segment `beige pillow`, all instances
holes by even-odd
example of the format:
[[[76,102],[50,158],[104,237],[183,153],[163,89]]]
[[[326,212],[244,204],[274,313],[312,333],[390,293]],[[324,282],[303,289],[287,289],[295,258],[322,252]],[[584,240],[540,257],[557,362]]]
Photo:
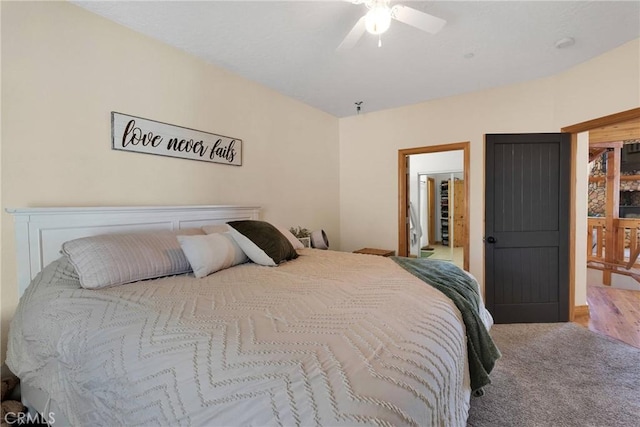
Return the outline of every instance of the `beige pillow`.
[[[202,231],[207,235],[211,234],[228,232],[230,229],[228,225],[226,224],[217,224],[213,225],[209,225],[201,227]]]
[[[81,285],[88,289],[96,289],[165,276],[187,273],[191,271],[190,265],[175,236],[184,235],[204,234],[198,228],[178,231],[159,231],[140,233],[116,234],[108,234],[81,238],[66,242],[62,246],[62,252],[67,256],[79,275]]]
[[[277,226],[279,225],[274,225],[289,241],[295,250],[296,249],[304,249],[304,245],[291,232],[287,229],[283,227]]]
[[[248,261],[248,258],[228,232],[204,235],[186,236],[176,236],[191,266],[196,277],[201,278],[220,270],[228,268]]]

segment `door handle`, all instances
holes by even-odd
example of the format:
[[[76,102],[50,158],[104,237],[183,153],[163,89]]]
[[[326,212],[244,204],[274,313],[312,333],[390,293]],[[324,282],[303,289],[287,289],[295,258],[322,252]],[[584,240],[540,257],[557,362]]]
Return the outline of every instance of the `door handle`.
[[[497,242],[497,240],[492,236],[490,236],[485,239],[487,243],[493,244]]]

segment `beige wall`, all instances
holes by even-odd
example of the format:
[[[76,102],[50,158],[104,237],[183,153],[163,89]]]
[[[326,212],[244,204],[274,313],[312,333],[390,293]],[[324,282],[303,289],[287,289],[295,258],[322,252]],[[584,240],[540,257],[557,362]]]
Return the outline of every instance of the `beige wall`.
[[[342,249],[349,250],[364,246],[397,249],[398,244],[397,227],[398,190],[397,175],[397,149],[471,141],[470,190],[470,271],[482,281],[484,272],[483,263],[484,191],[483,134],[490,133],[558,132],[562,127],[640,106],[640,40],[636,40],[556,76],[375,113],[363,114],[340,120],[340,219]],[[576,304],[581,305],[587,301],[584,280],[576,288]],[[586,185],[578,188],[579,204],[586,204]],[[578,248],[584,252],[584,233],[578,230]],[[581,272],[578,278],[586,277]]]
[[[6,344],[6,332],[17,302],[13,219],[3,211],[7,207],[189,204],[256,204],[262,206],[264,219],[287,226],[301,225],[311,229],[325,228],[333,247],[339,248],[338,119],[211,65],[97,16],[66,2],[2,2],[2,282],[0,295],[2,300],[2,345]],[[243,167],[239,167],[111,150],[110,115],[111,110],[244,139]],[[324,167],[309,173],[310,160]]]

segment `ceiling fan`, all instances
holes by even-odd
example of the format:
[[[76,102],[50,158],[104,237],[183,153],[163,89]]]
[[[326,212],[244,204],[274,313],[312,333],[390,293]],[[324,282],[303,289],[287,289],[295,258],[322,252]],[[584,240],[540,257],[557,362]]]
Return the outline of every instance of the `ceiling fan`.
[[[389,6],[390,0],[350,0],[351,3],[356,4],[364,3],[368,10],[366,14],[359,19],[337,49],[339,50],[353,48],[366,31],[372,34],[379,36],[389,28],[392,19],[399,21],[431,34],[435,34],[441,30],[447,22],[445,20],[409,7],[398,4],[391,7]],[[380,36],[378,46],[382,46]]]

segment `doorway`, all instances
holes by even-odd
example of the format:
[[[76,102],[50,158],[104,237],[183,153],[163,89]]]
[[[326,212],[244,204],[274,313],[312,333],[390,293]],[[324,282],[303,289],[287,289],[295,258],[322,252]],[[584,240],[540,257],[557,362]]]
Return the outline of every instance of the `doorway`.
[[[436,212],[435,219],[434,233],[429,233],[430,226],[426,226],[425,221],[419,219],[418,211],[423,209],[424,203],[414,206],[413,213],[414,221],[412,221],[412,208],[411,191],[413,186],[416,194],[420,194],[420,180],[418,173],[434,178],[435,195],[439,194],[441,185],[448,186],[451,180],[451,196],[455,197],[457,187],[460,203],[459,218],[453,218],[453,211],[447,211],[447,226],[450,230],[445,241],[447,247],[454,247],[456,238],[462,254],[461,267],[467,271],[469,267],[469,167],[470,161],[469,142],[458,143],[398,150],[399,191],[398,252],[399,256],[409,256],[411,252],[412,237],[414,237],[414,245],[422,242],[426,244],[418,247],[429,246],[432,242],[437,243],[439,235],[442,244],[442,237],[443,223]],[[453,155],[460,151],[461,167],[453,168],[458,177],[449,175],[443,179],[431,176],[440,173],[451,173],[453,169],[433,168],[424,167],[411,169],[411,157],[429,154],[440,155]],[[452,228],[456,219],[458,223],[457,232]],[[449,196],[447,202],[455,203]],[[416,225],[420,226],[420,230],[416,230]],[[454,187],[456,180],[459,184]],[[437,200],[434,207],[438,207]],[[440,235],[437,234],[440,226]],[[416,234],[420,234],[419,240]]]
[[[585,173],[583,186],[577,186],[576,178],[571,180],[571,204],[570,208],[571,226],[570,253],[570,303],[569,308],[571,321],[577,315],[588,314],[589,310],[587,305],[575,305],[575,301],[586,301],[587,297],[586,287],[587,277],[587,269],[586,265],[588,244],[587,240],[587,215],[577,214],[576,201],[584,201],[577,196],[577,188],[580,188],[580,192],[586,194],[587,188],[587,178]],[[579,175],[577,171],[580,166],[577,153],[581,150],[585,152],[584,159],[588,158],[587,149],[591,133],[610,132],[616,136],[612,139],[623,141],[628,135],[628,130],[620,125],[632,121],[638,121],[640,117],[640,108],[633,109],[624,111],[564,127],[560,130],[571,134],[572,157],[571,162],[572,171],[571,176],[575,178]],[[635,127],[640,132],[640,123]],[[586,212],[586,196],[584,202]]]
[[[450,151],[448,161],[437,153],[411,155],[410,160],[411,177],[415,175],[412,171],[417,170],[417,182],[418,192],[410,191],[410,208],[414,210],[418,206],[416,214],[420,226],[417,230],[421,237],[416,236],[416,228],[410,222],[409,247],[409,256],[413,257],[445,260],[452,261],[457,265],[462,268],[464,264],[464,211],[465,203],[464,194],[463,151]],[[437,164],[438,170],[424,171],[424,164]],[[440,170],[451,166],[453,170]],[[418,164],[422,168],[415,168]]]

